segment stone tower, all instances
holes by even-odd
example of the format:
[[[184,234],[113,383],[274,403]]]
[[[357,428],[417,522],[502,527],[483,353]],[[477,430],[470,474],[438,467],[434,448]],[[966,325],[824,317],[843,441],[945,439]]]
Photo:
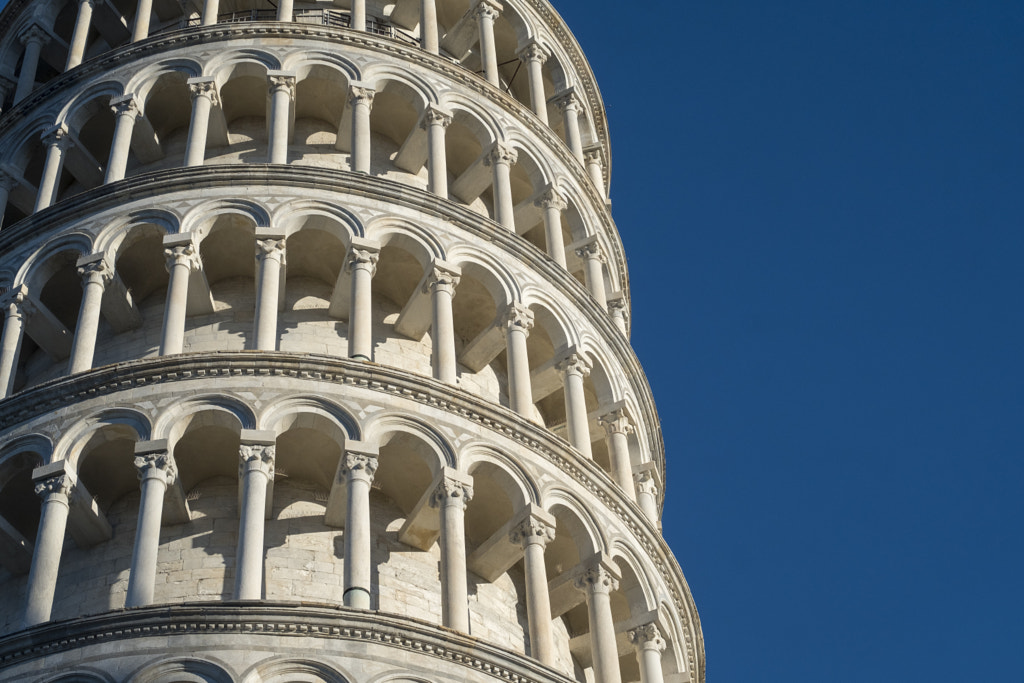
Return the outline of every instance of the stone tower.
[[[0,278],[4,315],[0,362],[0,678],[5,681],[119,683],[702,682],[705,666],[700,623],[683,575],[659,532],[665,454],[649,385],[628,342],[630,302],[625,258],[607,200],[609,144],[602,100],[581,48],[547,0],[11,0],[0,14]]]

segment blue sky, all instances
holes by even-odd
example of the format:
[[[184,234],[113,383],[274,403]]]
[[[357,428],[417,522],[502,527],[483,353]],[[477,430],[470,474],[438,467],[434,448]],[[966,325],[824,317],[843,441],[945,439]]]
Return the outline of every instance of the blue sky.
[[[630,5],[602,0],[554,0],[591,60],[609,113],[613,158],[613,211],[629,257],[634,310],[633,342],[651,380],[663,422],[669,471],[664,531],[685,572],[702,616],[710,681],[1024,681],[1024,554],[1020,530],[1024,515],[1024,362],[1024,230],[1024,3],[1005,1],[675,0]]]

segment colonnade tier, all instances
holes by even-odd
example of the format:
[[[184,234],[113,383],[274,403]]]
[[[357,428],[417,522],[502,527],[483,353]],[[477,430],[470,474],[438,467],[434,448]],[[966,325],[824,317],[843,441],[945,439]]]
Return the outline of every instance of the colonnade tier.
[[[115,16],[121,11],[112,3],[101,2],[97,13],[95,0],[36,0],[29,9],[27,2],[10,2],[0,19],[0,28],[7,39],[0,41],[0,86],[4,101],[21,102],[37,87],[64,72],[74,71],[117,48],[158,40],[164,32],[187,28],[192,34],[206,26],[219,28],[241,22],[288,23],[316,30],[367,34],[420,49],[424,55],[438,55],[513,98],[543,123],[559,130],[571,152],[582,162],[588,140],[603,146],[608,144],[603,107],[589,67],[576,41],[549,4],[536,0],[514,0],[502,3],[491,0],[429,0],[379,4],[371,1],[371,14],[390,16],[366,16],[366,2],[356,0],[350,10],[323,9],[322,3],[302,2],[267,3],[264,10],[248,8],[246,12],[219,12],[219,0],[200,3],[202,8],[157,1],[158,13],[152,14],[152,0],[143,0],[127,10],[138,10],[133,16]],[[75,13],[73,25],[64,14]]]
[[[100,185],[120,182],[123,177],[169,167],[221,163],[276,162],[295,166],[312,164],[370,173],[416,187],[469,207],[545,251],[556,262],[573,270],[626,329],[628,286],[621,244],[599,186],[601,155],[592,149],[586,156],[586,170],[533,115],[508,119],[510,98],[489,91],[481,104],[471,80],[454,66],[419,64],[395,71],[388,53],[362,45],[326,66],[315,57],[317,41],[271,51],[256,44],[243,47],[231,32],[210,37],[225,46],[207,55],[174,42],[146,47],[153,65],[142,72],[131,66],[68,75],[44,101],[32,101],[35,110],[53,112],[28,119],[15,116],[0,118],[0,138],[7,153],[0,158],[0,208],[5,208],[7,224]],[[440,98],[431,82],[450,82]]]
[[[0,396],[9,395],[63,373],[134,358],[221,349],[327,352],[432,374],[436,378],[505,405],[561,435],[584,454],[595,458],[632,497],[634,488],[632,469],[652,460],[662,471],[662,447],[651,393],[632,351],[612,318],[586,296],[580,283],[544,257],[493,240],[470,245],[463,233],[487,231],[466,210],[429,214],[405,192],[399,201],[360,189],[387,182],[343,172],[347,187],[331,174],[340,206],[326,196],[312,201],[299,189],[265,178],[276,205],[234,198],[236,177],[210,169],[179,171],[181,191],[170,178],[142,178],[129,182],[160,189],[160,194],[119,192],[94,202],[80,202],[66,221],[54,215],[41,233],[30,222],[0,236],[11,240],[5,263],[15,275],[6,295],[4,332],[0,342]],[[253,322],[248,333],[237,326],[230,337],[215,332],[249,310]],[[16,240],[23,229],[31,229],[37,242]],[[202,184],[207,200],[196,202],[194,186]],[[83,284],[81,298],[72,294],[76,280]],[[188,176],[221,177],[210,184]],[[325,172],[305,169],[313,178]],[[500,233],[509,244],[517,237]],[[253,260],[238,256],[256,251]]]
[[[323,516],[314,529],[302,528],[306,548],[316,533],[324,538],[317,561],[344,565],[344,582],[326,601],[357,608],[401,610],[397,603],[379,604],[385,574],[368,551],[372,509],[396,521],[372,521],[373,535],[394,528],[406,552],[433,552],[441,567],[440,623],[472,636],[467,581],[493,583],[515,566],[525,582],[517,594],[530,620],[520,650],[557,670],[568,655],[595,667],[597,680],[620,681],[619,667],[671,667],[676,674],[696,670],[699,628],[686,585],[653,521],[586,458],[531,423],[436,382],[337,359],[301,362],[287,356],[212,354],[209,360],[138,362],[103,376],[102,370],[29,391],[22,407],[0,402],[0,413],[15,410],[21,417],[0,448],[0,515],[4,534],[1,557],[9,572],[26,572],[24,626],[49,621],[60,574],[66,535],[94,555],[119,532],[135,538],[121,553],[132,560],[123,594],[103,580],[102,599],[136,607],[174,599],[157,577],[178,570],[157,557],[189,528],[160,535],[160,530],[208,516],[237,514],[234,587],[224,598],[275,600],[282,578],[264,572],[266,527],[287,517],[288,500],[305,500]],[[233,496],[203,502],[203,489],[214,492],[229,478],[237,481],[238,511],[232,511]],[[58,396],[82,396],[60,413],[40,409]],[[343,551],[331,545],[329,527],[345,528]],[[127,512],[138,518],[134,526],[107,517]],[[78,567],[79,592],[85,594],[89,573]],[[28,505],[33,487],[42,503]],[[94,571],[106,574],[108,565],[96,562]],[[566,475],[578,485],[566,487]]]

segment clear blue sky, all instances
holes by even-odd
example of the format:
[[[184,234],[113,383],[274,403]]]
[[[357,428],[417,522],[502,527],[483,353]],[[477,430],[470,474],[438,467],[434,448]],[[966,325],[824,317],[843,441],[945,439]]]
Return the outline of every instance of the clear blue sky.
[[[613,153],[613,209],[629,258],[635,319],[633,341],[653,386],[663,422],[670,476],[664,530],[687,576],[703,620],[709,682],[1024,681],[1024,545],[1024,371],[1024,2],[967,0],[677,0],[631,4],[606,0],[553,0],[589,55],[608,109]]]

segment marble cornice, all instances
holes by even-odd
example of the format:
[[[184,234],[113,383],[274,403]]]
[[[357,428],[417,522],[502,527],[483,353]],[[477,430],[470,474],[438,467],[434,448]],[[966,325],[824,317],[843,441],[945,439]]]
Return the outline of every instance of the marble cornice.
[[[35,89],[24,99],[0,115],[0,138],[27,113],[45,110],[45,102],[56,93],[97,76],[105,75],[130,60],[183,47],[221,40],[256,36],[274,38],[309,38],[353,46],[397,56],[406,61],[431,69],[489,99],[503,111],[514,112],[519,123],[544,142],[548,149],[559,158],[563,169],[574,177],[577,185],[588,198],[605,227],[612,248],[614,261],[621,276],[623,294],[630,301],[628,272],[621,240],[604,198],[593,185],[586,170],[575,158],[562,140],[547,126],[543,125],[528,107],[482,78],[447,59],[381,36],[345,29],[302,24],[267,22],[241,22],[236,24],[218,24],[159,33],[145,40],[116,48],[54,78],[43,86]],[[600,102],[600,97],[589,91],[597,91],[592,81],[585,89],[589,100]],[[601,138],[602,145],[607,149],[608,139]],[[605,159],[610,172],[610,159]]]
[[[0,669],[42,657],[50,656],[82,647],[154,637],[163,639],[196,635],[239,636],[248,640],[263,635],[279,638],[308,638],[369,643],[404,650],[482,672],[511,683],[572,683],[570,679],[530,658],[499,648],[477,639],[418,620],[382,612],[306,603],[261,601],[257,602],[207,602],[125,609],[42,624],[0,638]]]
[[[77,402],[153,385],[212,378],[257,377],[266,384],[278,377],[358,387],[421,403],[460,416],[515,442],[553,463],[603,504],[633,536],[661,576],[674,601],[688,633],[687,654],[692,672],[699,659],[694,650],[695,643],[702,644],[699,617],[681,569],[658,530],[594,462],[583,458],[562,439],[504,407],[432,379],[385,366],[337,357],[273,352],[224,352],[170,356],[124,362],[49,381],[0,401],[0,424],[15,426]]]
[[[326,193],[343,193],[381,200],[408,207],[439,218],[498,246],[552,283],[562,295],[582,309],[590,323],[608,344],[626,369],[627,379],[641,408],[653,459],[657,462],[665,482],[667,476],[663,442],[658,415],[650,385],[633,348],[583,285],[531,243],[469,208],[420,189],[393,181],[357,173],[302,165],[228,164],[164,170],[136,175],[109,185],[98,186],[52,206],[0,231],[0,251],[6,251],[23,240],[38,239],[44,231],[136,200],[198,188],[281,186],[314,189]]]

